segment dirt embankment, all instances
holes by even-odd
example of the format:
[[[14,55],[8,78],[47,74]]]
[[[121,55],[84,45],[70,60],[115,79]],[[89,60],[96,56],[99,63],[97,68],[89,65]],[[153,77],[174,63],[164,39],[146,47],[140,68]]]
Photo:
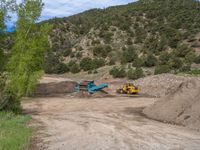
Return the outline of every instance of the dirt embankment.
[[[75,91],[75,87],[77,83],[74,81],[70,80],[66,78],[57,77],[49,76],[44,76],[40,81],[38,85],[37,86],[36,90],[33,95],[34,96],[53,96],[58,94],[62,94],[71,93]]]
[[[167,96],[158,101],[153,105],[145,109],[144,110],[144,114],[145,114],[150,118],[157,120],[183,125],[189,128],[194,129],[200,130],[200,81],[194,79],[181,83],[175,90],[171,90],[167,95]]]

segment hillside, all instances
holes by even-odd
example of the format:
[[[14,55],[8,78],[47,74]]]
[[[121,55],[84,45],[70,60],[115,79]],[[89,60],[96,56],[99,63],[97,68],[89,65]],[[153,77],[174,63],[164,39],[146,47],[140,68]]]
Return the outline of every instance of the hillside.
[[[104,9],[94,9],[72,16],[64,18],[56,18],[47,21],[55,26],[51,34],[51,44],[53,51],[57,54],[49,54],[47,61],[48,66],[46,70],[49,73],[61,73],[69,71],[76,73],[82,70],[86,71],[90,70],[94,70],[107,64],[112,65],[118,63],[125,64],[129,63],[136,67],[144,66],[147,67],[158,66],[158,70],[163,67],[166,68],[164,72],[168,72],[171,70],[188,70],[193,62],[199,63],[200,45],[200,2],[193,0],[170,0],[166,1],[158,0],[151,1],[141,0],[140,1],[121,6],[117,6]],[[60,62],[63,62],[69,65],[65,65]],[[53,66],[50,69],[49,66]]]
[[[76,73],[82,70],[86,71],[93,70],[106,65],[122,64],[123,66],[130,63],[129,68],[134,67],[152,67],[156,66],[157,73],[168,72],[189,71],[192,63],[200,63],[200,9],[200,2],[195,0],[170,0],[166,1],[158,0],[140,0],[136,2],[121,6],[110,7],[106,9],[94,9],[72,16],[64,18],[56,18],[46,21],[54,25],[50,38],[52,50],[54,53],[50,52],[47,56],[46,63],[46,73],[64,73],[69,71],[73,73]]]

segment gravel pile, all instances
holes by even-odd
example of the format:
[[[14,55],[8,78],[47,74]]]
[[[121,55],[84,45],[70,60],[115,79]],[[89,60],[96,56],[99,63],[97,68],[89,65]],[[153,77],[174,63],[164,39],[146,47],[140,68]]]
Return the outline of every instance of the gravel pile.
[[[193,79],[197,81],[197,80],[200,81],[200,77],[190,77],[180,76],[169,74],[162,74],[160,75],[150,76],[134,81],[135,84],[138,85],[141,90],[141,94],[143,94],[158,97],[162,97],[166,95],[168,95],[168,93],[172,92],[178,88],[181,84],[185,82]]]
[[[150,107],[144,109],[144,114],[150,118],[157,120],[159,120],[165,122],[173,123],[183,125],[189,128],[199,130],[200,132],[200,81],[197,79],[192,79],[180,84],[178,88],[173,91],[171,90],[166,96],[162,98]]]

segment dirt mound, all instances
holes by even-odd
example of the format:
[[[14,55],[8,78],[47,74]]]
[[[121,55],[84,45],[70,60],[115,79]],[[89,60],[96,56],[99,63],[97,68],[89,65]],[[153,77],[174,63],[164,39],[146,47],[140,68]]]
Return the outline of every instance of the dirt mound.
[[[107,91],[110,93],[115,94],[117,89],[122,87],[126,82],[133,82],[134,84],[138,86],[141,91],[140,94],[143,95],[157,97],[163,97],[167,95],[170,91],[173,91],[177,89],[180,85],[181,84],[188,81],[189,80],[193,79],[198,80],[200,81],[200,78],[198,77],[179,76],[171,74],[159,74],[161,75],[146,76],[148,77],[143,78],[133,81],[128,81],[125,79],[114,79],[107,81],[105,81],[109,84],[109,88]],[[103,80],[102,82],[104,82]]]
[[[188,127],[192,129],[195,129],[200,130],[200,81],[193,79],[190,80],[180,84],[176,89],[177,90],[173,90],[169,91],[167,96],[158,101],[153,105],[143,110],[144,114],[153,119],[162,121],[172,123],[183,125]]]
[[[65,78],[57,77],[48,77],[50,76],[46,77],[47,76],[43,77],[40,81],[40,82],[37,86],[36,90],[33,95],[34,96],[51,96],[59,94],[72,93],[75,91],[75,87],[77,83],[76,82]]]
[[[157,97],[163,97],[167,95],[168,95],[168,93],[175,91],[181,84],[190,80],[196,80],[200,81],[200,78],[196,77],[179,76],[171,74],[160,74],[162,75],[147,76],[149,77],[142,78],[133,82],[137,85],[138,85],[141,90],[141,93],[144,94]]]

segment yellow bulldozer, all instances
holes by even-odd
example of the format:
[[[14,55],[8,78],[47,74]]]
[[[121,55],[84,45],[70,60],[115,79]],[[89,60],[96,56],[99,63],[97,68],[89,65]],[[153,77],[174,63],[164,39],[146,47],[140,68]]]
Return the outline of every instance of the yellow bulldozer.
[[[132,83],[127,83],[123,85],[123,88],[117,89],[117,93],[122,94],[138,94],[140,91],[137,86],[136,86]]]

